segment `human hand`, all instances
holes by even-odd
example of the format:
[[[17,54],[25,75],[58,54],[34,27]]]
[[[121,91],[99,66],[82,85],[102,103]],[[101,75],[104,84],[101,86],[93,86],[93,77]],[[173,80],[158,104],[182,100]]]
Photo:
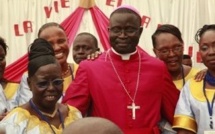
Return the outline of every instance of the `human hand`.
[[[87,56],[88,61],[89,60],[93,60],[99,57],[99,55],[103,52],[99,51],[97,51]]]
[[[8,112],[7,113],[7,109],[6,108],[2,114],[0,114],[0,121],[6,116]]]
[[[206,75],[207,69],[204,69],[200,71],[195,75],[195,78],[194,78],[196,82],[198,82],[204,79],[205,75]]]

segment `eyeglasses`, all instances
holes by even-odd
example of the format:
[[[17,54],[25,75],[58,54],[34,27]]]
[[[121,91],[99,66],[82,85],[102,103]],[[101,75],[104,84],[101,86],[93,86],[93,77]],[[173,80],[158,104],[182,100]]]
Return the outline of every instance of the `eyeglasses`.
[[[110,32],[111,31],[113,34],[120,35],[123,33],[129,36],[133,35],[141,28],[138,28],[130,26],[124,27],[124,28],[116,26],[117,27],[114,27],[108,28]]]
[[[39,89],[43,90],[48,88],[50,85],[51,82],[52,86],[57,87],[55,88],[60,88],[63,84],[64,80],[62,79],[55,79],[51,81],[42,81],[37,83],[36,85],[37,85]]]
[[[182,53],[183,47],[182,45],[177,45],[179,46],[176,46],[170,49],[165,48],[163,49],[159,49],[161,50],[156,49],[157,51],[163,55],[169,55],[170,54],[170,50],[171,51],[176,54],[180,53],[181,51]]]

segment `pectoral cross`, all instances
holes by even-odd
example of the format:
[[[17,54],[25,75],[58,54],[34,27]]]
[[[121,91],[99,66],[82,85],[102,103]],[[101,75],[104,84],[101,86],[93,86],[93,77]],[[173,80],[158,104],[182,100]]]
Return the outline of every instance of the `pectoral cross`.
[[[135,116],[136,110],[136,109],[140,109],[140,106],[136,106],[134,102],[132,102],[132,105],[128,106],[127,107],[127,108],[132,110],[132,119],[135,120],[136,118],[136,114]]]

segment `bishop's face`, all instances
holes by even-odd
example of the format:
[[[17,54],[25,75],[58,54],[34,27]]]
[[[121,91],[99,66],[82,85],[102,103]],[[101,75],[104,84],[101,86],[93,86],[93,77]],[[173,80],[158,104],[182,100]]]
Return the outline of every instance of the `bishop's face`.
[[[114,50],[119,53],[121,54],[125,54],[134,52],[136,50],[136,46],[137,46],[142,32],[142,28],[140,26],[140,21],[137,15],[130,13],[114,13],[111,17],[110,19],[109,34],[110,43]]]

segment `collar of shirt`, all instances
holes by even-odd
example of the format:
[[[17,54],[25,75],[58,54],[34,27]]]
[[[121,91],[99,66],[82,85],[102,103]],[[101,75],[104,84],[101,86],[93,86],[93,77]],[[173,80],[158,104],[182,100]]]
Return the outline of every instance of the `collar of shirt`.
[[[117,52],[112,48],[110,49],[116,54],[120,56],[121,56],[122,60],[129,60],[131,55],[134,55],[137,51],[136,49],[134,52],[125,54],[121,54]]]

